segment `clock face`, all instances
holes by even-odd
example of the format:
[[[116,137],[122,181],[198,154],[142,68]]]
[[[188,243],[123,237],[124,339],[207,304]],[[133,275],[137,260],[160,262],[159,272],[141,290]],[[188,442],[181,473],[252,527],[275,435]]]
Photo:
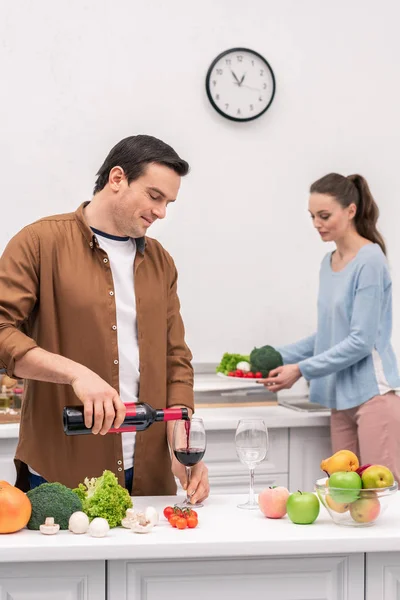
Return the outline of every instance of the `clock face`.
[[[275,93],[275,77],[269,64],[261,55],[254,51],[243,48],[234,48],[221,53],[213,62],[208,71],[206,79],[206,89],[209,100],[215,109],[226,118],[236,121],[250,121],[262,115],[269,108]]]

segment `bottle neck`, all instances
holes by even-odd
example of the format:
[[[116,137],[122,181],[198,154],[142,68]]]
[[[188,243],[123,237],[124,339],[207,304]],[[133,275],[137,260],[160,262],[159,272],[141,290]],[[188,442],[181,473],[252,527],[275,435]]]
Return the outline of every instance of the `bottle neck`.
[[[189,420],[188,409],[186,408],[169,408],[165,409],[160,409],[156,410],[156,415],[155,420],[158,421],[184,420]]]

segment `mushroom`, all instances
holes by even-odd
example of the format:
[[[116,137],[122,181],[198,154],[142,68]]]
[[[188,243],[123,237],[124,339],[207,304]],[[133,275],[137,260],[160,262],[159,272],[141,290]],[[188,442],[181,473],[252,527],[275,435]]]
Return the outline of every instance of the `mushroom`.
[[[60,525],[54,523],[54,518],[52,517],[46,517],[45,522],[44,524],[40,525],[40,532],[43,534],[48,535],[52,535],[56,534],[59,530],[60,529]]]
[[[96,537],[98,538],[106,536],[110,528],[108,523],[106,519],[99,517],[95,517],[89,526],[89,533],[92,537]]]
[[[154,508],[150,512],[147,508],[145,513],[137,513],[137,520],[133,523],[131,528],[134,533],[146,533],[150,532],[156,523],[156,518],[158,521],[158,515]]]
[[[89,528],[89,518],[83,511],[77,511],[72,514],[70,518],[68,527],[71,532],[75,534],[83,534],[87,532]]]
[[[137,519],[137,515],[136,511],[132,508],[126,510],[126,516],[122,519],[121,524],[124,528],[131,529],[134,523],[136,523]]]
[[[150,506],[146,508],[145,515],[146,520],[152,524],[153,526],[157,525],[158,521],[159,521],[159,517],[158,513],[154,507]]]
[[[135,533],[146,533],[150,532],[153,528],[153,524],[149,522],[148,522],[144,525],[143,525],[138,522],[137,522],[132,525],[132,531]]]

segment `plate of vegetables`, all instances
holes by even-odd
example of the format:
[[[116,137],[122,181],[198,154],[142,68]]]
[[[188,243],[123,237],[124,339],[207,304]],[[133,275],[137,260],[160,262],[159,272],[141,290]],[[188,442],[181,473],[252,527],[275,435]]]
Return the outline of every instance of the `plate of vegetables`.
[[[218,375],[222,377],[237,378],[253,380],[257,380],[266,378],[271,370],[283,365],[282,355],[276,349],[268,345],[260,348],[254,348],[249,355],[234,354],[224,353],[220,363],[216,370]]]

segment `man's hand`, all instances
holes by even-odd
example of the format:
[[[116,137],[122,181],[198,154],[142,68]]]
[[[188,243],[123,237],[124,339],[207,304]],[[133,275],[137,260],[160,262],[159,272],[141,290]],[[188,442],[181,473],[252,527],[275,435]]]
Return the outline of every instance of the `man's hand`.
[[[270,371],[268,378],[259,380],[257,383],[261,383],[262,384],[273,392],[277,392],[283,389],[290,389],[298,379],[300,379],[302,375],[300,370],[297,364],[288,365],[282,366]]]
[[[79,375],[72,379],[71,384],[76,395],[84,406],[84,412],[85,424],[88,428],[92,427],[92,433],[105,435],[111,427],[119,428],[125,418],[126,408],[115,389],[113,388],[96,374],[88,369],[84,368]]]
[[[85,426],[91,428],[94,416],[93,433],[106,434],[114,421],[114,426],[118,428],[124,420],[126,409],[116,390],[88,368],[65,357],[46,351],[39,347],[35,347],[26,353],[20,360],[16,361],[14,372],[20,378],[36,380],[62,384],[71,385],[76,395],[84,406]]]
[[[208,469],[202,460],[191,468],[191,477],[188,490],[187,487],[186,468],[175,459],[173,459],[172,464],[172,472],[174,476],[178,478],[184,490],[186,490],[192,504],[205,500],[209,495],[210,489],[208,477]]]

